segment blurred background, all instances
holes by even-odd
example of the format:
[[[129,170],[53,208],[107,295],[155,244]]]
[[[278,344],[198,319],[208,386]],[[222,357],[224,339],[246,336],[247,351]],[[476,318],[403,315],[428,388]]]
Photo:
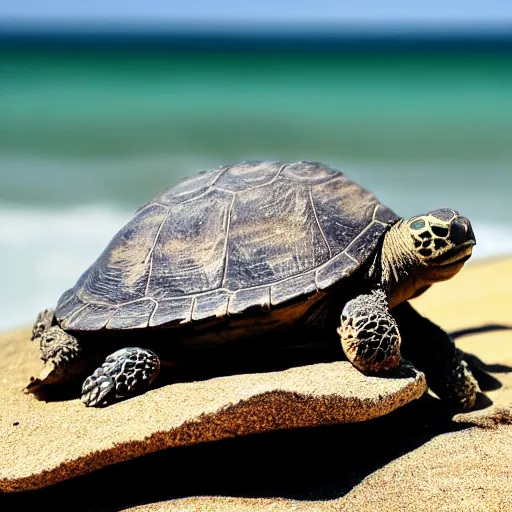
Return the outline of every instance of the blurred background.
[[[512,1],[432,0],[423,2],[366,0],[356,2],[283,0],[234,1],[91,0],[87,2],[0,0],[0,329],[30,323],[41,308],[54,305],[62,292],[74,283],[138,206],[185,175],[242,160],[316,160],[338,167],[370,189],[399,214],[406,216],[445,206],[456,208],[472,219],[478,242],[474,255],[478,259],[512,252]]]

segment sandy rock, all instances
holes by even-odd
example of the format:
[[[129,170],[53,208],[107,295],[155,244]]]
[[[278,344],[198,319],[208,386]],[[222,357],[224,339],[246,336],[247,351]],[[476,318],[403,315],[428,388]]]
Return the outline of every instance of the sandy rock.
[[[457,346],[473,356],[472,362],[482,370],[476,373],[483,392],[474,411],[456,414],[444,408],[439,401],[427,396],[383,418],[369,422],[355,432],[341,433],[352,442],[337,448],[335,435],[326,441],[332,448],[325,456],[317,456],[306,451],[286,467],[294,475],[305,473],[305,480],[311,482],[297,500],[298,490],[288,491],[289,479],[275,494],[289,499],[262,497],[268,494],[266,480],[254,486],[262,490],[259,498],[202,496],[151,502],[123,509],[140,512],[258,511],[367,512],[371,510],[437,512],[512,511],[512,278],[512,260],[494,260],[471,265],[455,278],[435,286],[427,293],[414,301],[414,306],[423,314],[457,336]],[[337,462],[342,454],[344,458],[332,474],[324,468]],[[375,443],[365,452],[360,447],[371,438]],[[317,476],[326,483],[319,490],[316,481]],[[310,437],[308,443],[314,443],[316,438]]]
[[[283,429],[365,421],[384,415],[421,396],[427,388],[423,374],[405,366],[402,378],[390,379],[364,376],[347,362],[310,365],[277,372],[220,377],[204,381],[168,385],[102,409],[87,408],[77,399],[47,402],[21,392],[29,376],[38,373],[39,363],[37,345],[29,342],[28,330],[0,336],[0,372],[2,383],[0,390],[0,438],[2,442],[2,456],[0,460],[0,491],[8,492],[36,489],[146,454],[167,448],[185,446]]]

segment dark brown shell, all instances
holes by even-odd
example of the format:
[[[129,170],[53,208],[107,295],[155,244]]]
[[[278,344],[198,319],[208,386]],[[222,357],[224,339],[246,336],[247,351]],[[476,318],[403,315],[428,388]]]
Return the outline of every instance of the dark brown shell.
[[[340,172],[320,164],[305,162],[290,163],[258,162],[245,163],[210,171],[179,182],[139,209],[134,218],[119,231],[99,258],[81,277],[75,286],[63,294],[57,306],[56,317],[63,328],[73,330],[126,329],[186,322],[241,313],[253,305],[274,306],[329,287],[353,273],[374,251],[382,234],[399,218],[368,192]]]

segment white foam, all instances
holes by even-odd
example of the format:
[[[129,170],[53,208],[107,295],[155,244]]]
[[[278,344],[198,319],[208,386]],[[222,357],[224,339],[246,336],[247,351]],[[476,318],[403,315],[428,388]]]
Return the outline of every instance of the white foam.
[[[55,305],[61,294],[75,283],[78,278],[98,256],[113,236],[131,217],[133,212],[125,211],[104,205],[57,211],[20,209],[0,204],[0,330],[30,324],[41,309]],[[474,251],[474,258],[484,258],[512,253],[512,228],[475,221],[473,225],[478,243]]]
[[[106,206],[101,206],[73,209],[67,211],[27,210],[0,206],[0,330],[30,323],[41,309],[55,305],[62,292],[74,285],[79,276],[97,257],[116,232],[128,221],[133,213],[115,210]]]
[[[512,228],[505,226],[476,221],[471,222],[477,239],[477,244],[473,251],[473,258],[477,259],[508,255],[512,255]]]

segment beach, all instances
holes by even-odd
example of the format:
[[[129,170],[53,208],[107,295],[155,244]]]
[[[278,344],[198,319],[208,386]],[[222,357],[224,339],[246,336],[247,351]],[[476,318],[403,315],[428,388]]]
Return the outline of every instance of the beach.
[[[512,229],[509,219],[512,180],[510,36],[490,41],[451,40],[436,32],[413,40],[372,37],[326,38],[322,32],[314,45],[308,33],[292,39],[256,34],[248,38],[193,34],[149,36],[95,34],[1,35],[0,109],[4,130],[0,130],[0,356],[0,510],[22,509],[96,511],[395,511],[512,512]],[[448,206],[470,219],[477,241],[472,258],[458,277],[436,285],[411,303],[452,335],[477,377],[481,390],[473,411],[454,411],[427,392],[423,374],[412,370],[398,378],[363,378],[346,360],[262,373],[223,375],[213,379],[162,386],[104,409],[86,409],[74,393],[46,402],[21,391],[41,366],[38,347],[29,341],[31,324],[40,310],[54,306],[63,292],[73,286],[140,206],[185,176],[246,160],[318,161],[341,170],[404,219]]]
[[[459,348],[466,352],[482,392],[473,411],[460,413],[449,409],[429,394],[379,418],[350,425],[284,430],[259,435],[245,436],[158,452],[35,491],[1,495],[5,511],[36,503],[43,508],[64,503],[75,510],[256,511],[418,510],[423,511],[512,511],[512,314],[512,258],[480,260],[469,265],[452,280],[437,285],[412,303],[421,312],[453,335]],[[19,393],[19,403],[1,416],[4,423],[15,415],[18,423],[31,422],[21,387],[35,364],[24,345],[29,343],[27,328],[3,334],[0,338],[1,393]],[[18,451],[28,459],[39,456],[23,444],[23,436],[17,436]],[[165,407],[158,407],[151,414],[166,416]],[[56,429],[62,418],[54,417]],[[66,402],[73,407],[77,399]]]

